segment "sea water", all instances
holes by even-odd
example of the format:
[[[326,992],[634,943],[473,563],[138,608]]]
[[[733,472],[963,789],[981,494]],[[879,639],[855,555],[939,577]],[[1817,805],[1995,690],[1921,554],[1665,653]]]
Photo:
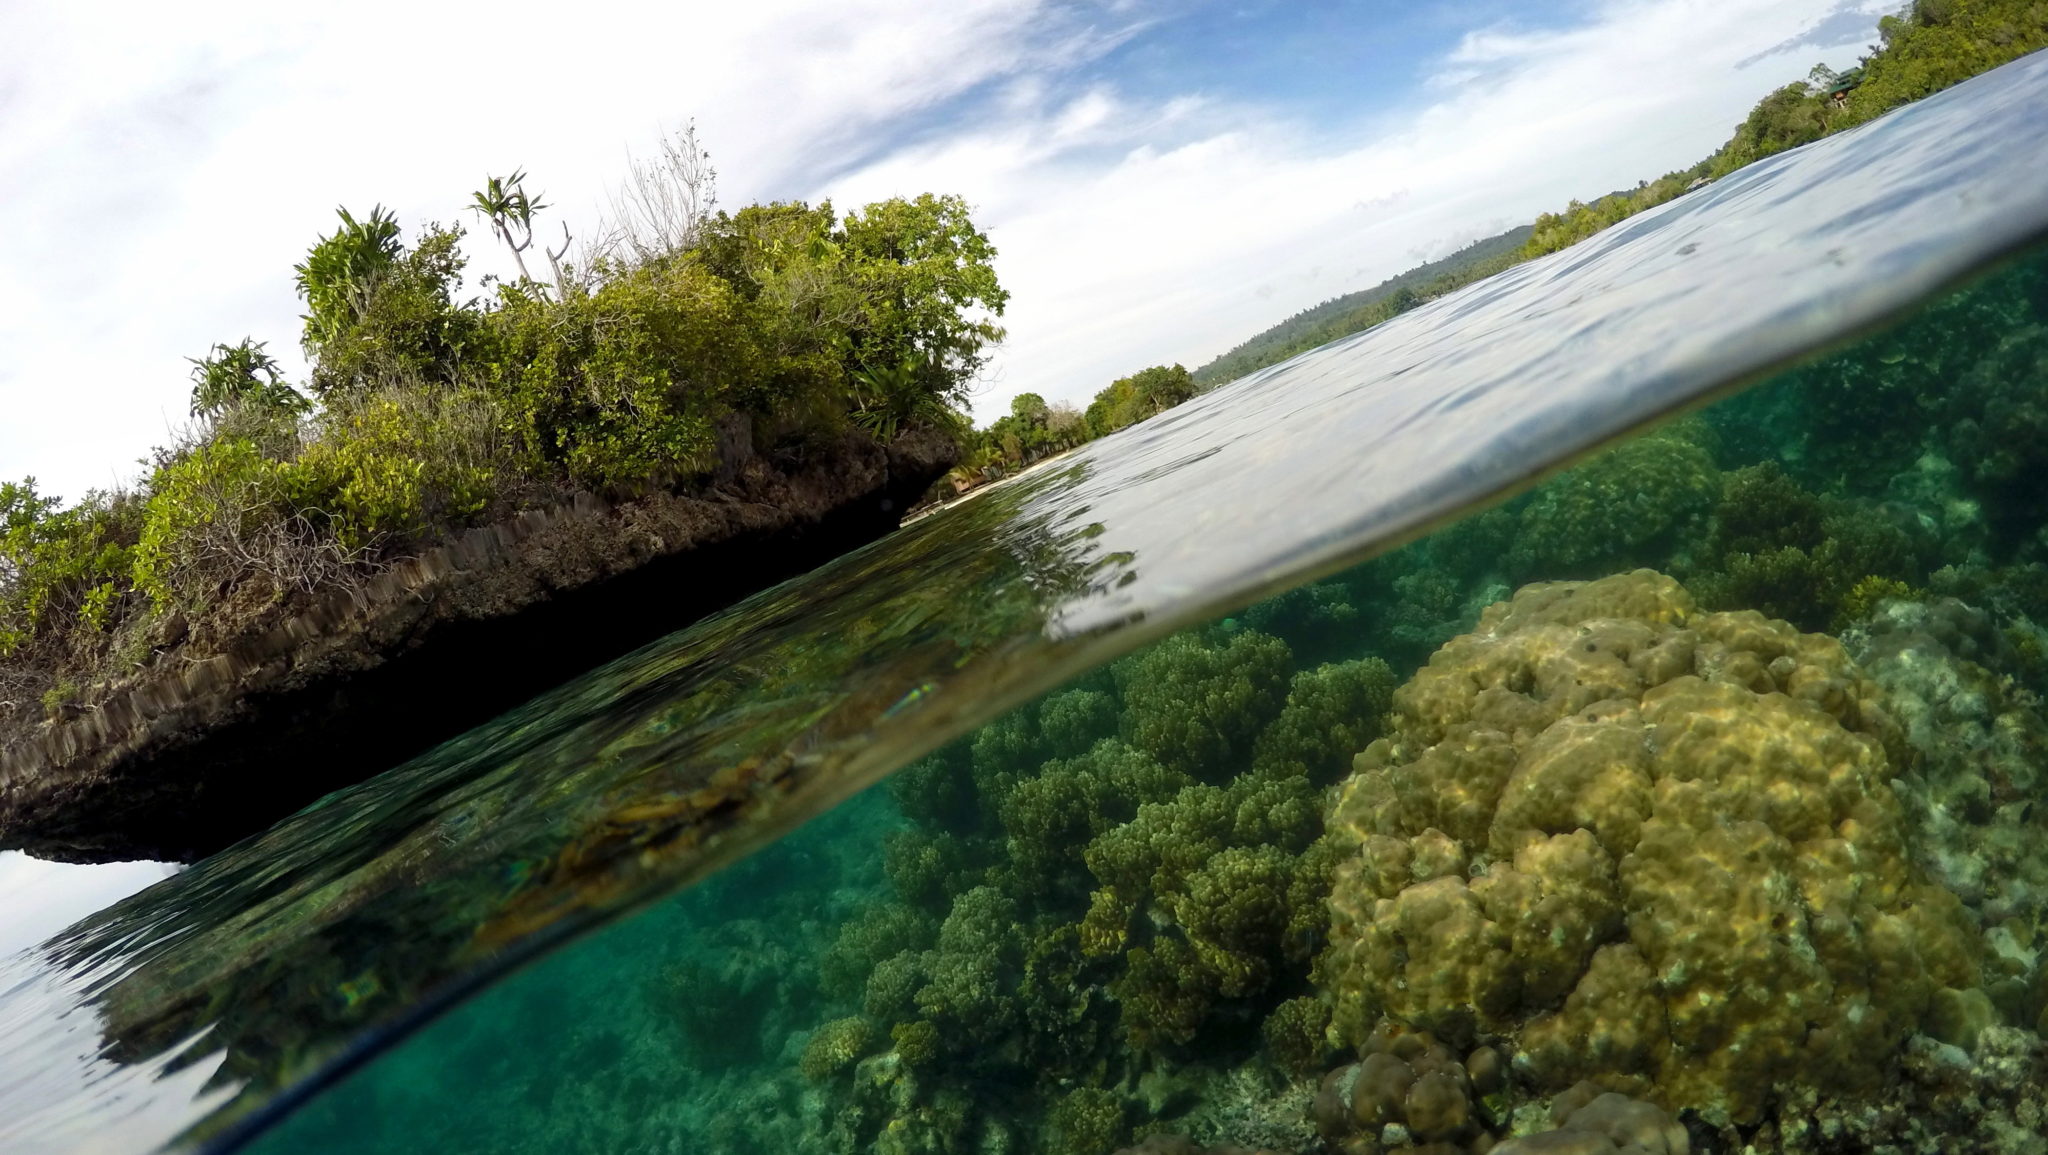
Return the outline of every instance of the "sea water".
[[[1530,492],[1378,559],[1181,633],[1008,713],[731,869],[494,987],[302,1110],[256,1148],[268,1152],[1059,1152],[1230,1150],[1484,1150],[1509,1135],[1551,1129],[1555,1102],[1585,1084],[1660,1109],[1693,1150],[2041,1150],[2048,1142],[2048,803],[2048,262],[2037,259],[1935,303],[1899,327],[1601,453]],[[1416,1094],[1431,1049],[1452,1057],[1441,1104]],[[1368,1081],[1395,1067],[1396,1095],[1367,1111]]]
[[[1703,1148],[1848,1150],[2040,1143],[2039,797],[2042,580],[2043,272],[2025,263],[1922,307],[1902,324],[1694,414],[1671,414],[1892,316],[2044,231],[2048,63],[2031,58],[1840,137],[1776,158],[1593,239],[1192,402],[594,673],[123,902],[5,965],[0,1133],[9,1150],[146,1150],[164,1143],[273,1150],[914,1151],[1477,1150],[1553,1127]],[[1665,420],[1587,460],[1582,450]]]

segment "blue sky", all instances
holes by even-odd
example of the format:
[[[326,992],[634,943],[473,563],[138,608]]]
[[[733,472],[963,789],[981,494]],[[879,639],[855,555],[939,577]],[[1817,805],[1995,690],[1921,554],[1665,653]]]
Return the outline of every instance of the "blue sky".
[[[1288,314],[1559,206],[1693,161],[1716,145],[1757,97],[1823,61],[1850,63],[1887,5],[1869,0],[1655,0],[1169,3],[1164,0],[765,0],[717,7],[588,0],[574,7],[507,0],[481,21],[473,7],[365,0],[330,14],[257,0],[80,8],[44,0],[0,10],[0,210],[18,225],[0,253],[0,476],[34,475],[63,496],[133,481],[138,457],[181,433],[190,357],[248,334],[296,364],[297,313],[290,268],[340,205],[391,205],[405,225],[455,219],[484,174],[525,167],[561,222],[587,237],[628,161],[692,118],[720,173],[720,202],[831,197],[840,207],[927,190],[963,193],[999,247],[1011,338],[975,399],[985,419],[1023,389],[1079,403],[1113,378],[1157,362],[1200,363]],[[510,262],[473,232],[471,281]]]

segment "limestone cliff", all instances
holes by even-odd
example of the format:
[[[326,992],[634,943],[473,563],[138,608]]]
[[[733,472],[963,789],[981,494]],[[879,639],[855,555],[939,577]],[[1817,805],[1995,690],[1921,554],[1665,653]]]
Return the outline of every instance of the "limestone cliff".
[[[369,777],[591,667],[894,529],[902,512],[954,463],[957,447],[944,435],[911,432],[886,448],[853,436],[780,464],[749,454],[702,492],[650,494],[610,503],[590,496],[472,530],[396,564],[356,588],[325,593],[265,628],[223,645],[173,638],[147,667],[96,695],[90,705],[0,749],[0,847],[66,861],[193,860],[245,837],[331,790]]]

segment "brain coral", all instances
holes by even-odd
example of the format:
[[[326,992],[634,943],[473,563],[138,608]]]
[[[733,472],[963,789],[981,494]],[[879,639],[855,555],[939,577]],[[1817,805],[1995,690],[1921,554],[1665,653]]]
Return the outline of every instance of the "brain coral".
[[[1336,794],[1330,831],[1349,851],[1334,873],[1331,938],[1318,972],[1335,999],[1337,1027],[1356,1043],[1384,1016],[1459,1043],[1487,1036],[1514,1044],[1518,1070],[1555,1090],[1592,1077],[1637,1087],[1671,1108],[1721,1109],[1738,1120],[1756,1118],[1778,1085],[1867,1088],[1944,991],[1976,987],[1979,941],[1954,896],[1928,883],[1907,852],[1887,754],[1899,735],[1838,643],[1751,612],[1701,613],[1676,580],[1645,570],[1592,582],[1535,584],[1485,611],[1475,632],[1453,639],[1395,697],[1388,735],[1369,746]]]

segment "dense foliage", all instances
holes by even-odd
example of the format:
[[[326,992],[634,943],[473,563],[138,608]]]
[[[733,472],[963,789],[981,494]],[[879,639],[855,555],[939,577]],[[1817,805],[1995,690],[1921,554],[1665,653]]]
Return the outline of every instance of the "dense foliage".
[[[756,205],[712,215],[707,189],[686,189],[705,210],[674,243],[600,247],[579,269],[549,249],[552,283],[524,275],[539,201],[514,177],[490,179],[473,206],[518,260],[521,277],[464,300],[462,228],[429,223],[408,243],[398,220],[380,206],[363,217],[346,210],[295,269],[311,373],[302,394],[257,340],[218,344],[192,364],[191,428],[130,494],[94,494],[69,507],[25,481],[0,485],[0,730],[16,728],[142,665],[189,632],[221,643],[303,592],[356,579],[455,530],[587,491],[622,493],[691,485],[721,464],[721,445],[753,445],[772,455],[845,435],[890,440],[909,427],[966,428],[957,407],[1003,333],[996,321],[1008,299],[993,270],[994,249],[958,197],[929,195],[878,202],[841,217],[829,203]]]
[[[1448,256],[1401,273],[1373,287],[1336,297],[1299,313],[1253,337],[1193,371],[1196,385],[1205,388],[1232,380],[1369,327],[1431,299],[1507,267],[1530,234],[1530,226],[1522,226],[1471,243]]]
[[[1878,23],[1881,40],[1851,73],[1839,74],[1817,66],[1805,81],[1786,85],[1763,98],[1720,150],[1697,164],[1589,203],[1574,202],[1562,212],[1540,215],[1522,254],[1526,259],[1562,249],[1623,219],[1676,198],[1700,181],[1717,179],[1758,160],[1854,126],[2048,45],[2048,5],[2038,0],[1916,0],[1903,14],[1885,17]]]

